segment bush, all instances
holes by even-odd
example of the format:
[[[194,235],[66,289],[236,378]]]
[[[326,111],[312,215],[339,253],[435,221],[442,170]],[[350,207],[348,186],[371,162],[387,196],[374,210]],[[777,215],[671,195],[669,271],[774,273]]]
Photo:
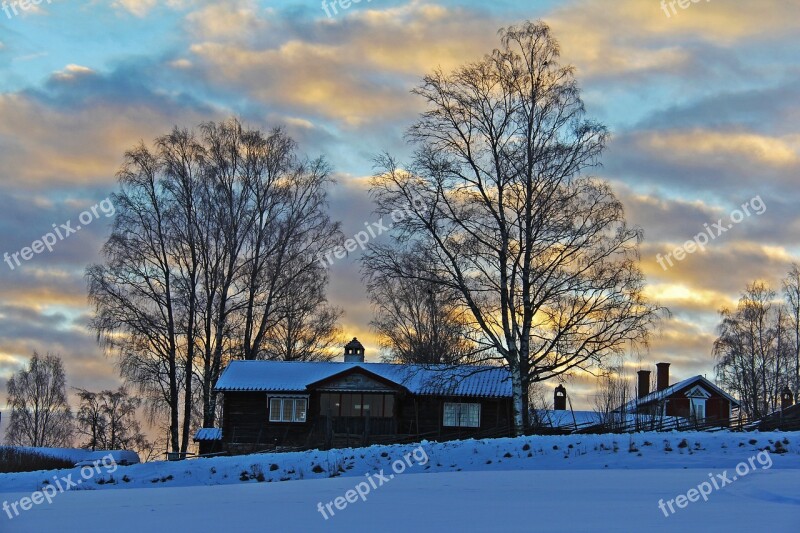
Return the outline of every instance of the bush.
[[[0,447],[0,473],[25,472],[29,472],[43,470],[65,469],[74,467],[74,462],[60,458],[52,457],[37,453],[26,451],[11,447]]]

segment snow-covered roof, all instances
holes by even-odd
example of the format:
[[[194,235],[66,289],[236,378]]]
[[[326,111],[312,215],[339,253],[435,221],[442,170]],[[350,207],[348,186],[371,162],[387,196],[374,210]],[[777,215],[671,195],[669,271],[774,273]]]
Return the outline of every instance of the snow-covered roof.
[[[199,428],[196,433],[193,440],[197,442],[200,441],[215,441],[222,440],[222,432],[221,428]]]
[[[403,387],[413,394],[422,395],[441,395],[494,398],[510,398],[512,394],[509,374],[506,368],[491,366],[464,366],[455,368],[433,365],[405,365],[381,363],[307,362],[301,361],[232,361],[217,381],[216,391],[237,391],[304,392],[309,385],[338,375],[349,370],[358,368]]]
[[[730,401],[732,407],[737,407],[740,405],[738,401],[701,375],[697,375],[677,383],[662,390],[653,392],[641,398],[632,400],[620,408],[620,410],[629,411],[634,411],[637,407],[659,401],[670,396],[676,392],[696,384],[701,384],[707,389],[713,391],[722,396]]]
[[[538,409],[534,413],[539,422],[545,426],[555,428],[574,427],[600,423],[600,415],[593,411],[550,410],[546,410]]]

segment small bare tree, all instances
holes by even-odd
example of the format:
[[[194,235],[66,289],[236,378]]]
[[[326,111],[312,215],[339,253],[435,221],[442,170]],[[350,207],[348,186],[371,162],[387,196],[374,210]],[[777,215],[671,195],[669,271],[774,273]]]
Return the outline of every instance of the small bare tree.
[[[371,325],[379,335],[381,346],[386,352],[385,360],[396,363],[457,365],[478,361],[478,346],[471,338],[474,334],[468,310],[463,304],[458,291],[426,279],[432,269],[425,265],[425,252],[420,250],[413,255],[409,254],[399,260],[403,265],[403,271],[415,274],[411,278],[378,268],[372,269],[373,263],[369,254],[365,257],[364,268],[366,272],[367,286],[376,315]]]
[[[122,387],[115,391],[105,390],[98,393],[81,389],[77,391],[81,402],[76,415],[77,427],[77,432],[88,439],[81,445],[89,449],[114,450],[120,449],[141,450],[149,448],[136,416],[137,410],[142,404],[141,399],[129,395],[126,389]]]
[[[48,354],[42,358],[35,351],[26,368],[21,370],[9,379],[7,386],[8,398],[7,402],[11,410],[10,421],[6,434],[6,442],[12,445],[42,447],[67,447],[71,445],[73,430],[73,419],[66,396],[66,381],[62,361],[58,356]]]
[[[619,366],[610,368],[602,373],[597,379],[598,383],[594,404],[594,411],[598,416],[600,423],[610,432],[623,430],[627,427],[629,413],[625,408],[631,397],[629,380],[624,372],[624,366]]]

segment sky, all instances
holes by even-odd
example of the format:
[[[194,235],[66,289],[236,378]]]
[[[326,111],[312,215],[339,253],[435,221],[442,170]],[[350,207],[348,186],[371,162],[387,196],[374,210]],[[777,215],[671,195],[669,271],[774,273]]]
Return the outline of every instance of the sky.
[[[647,277],[647,295],[673,312],[654,333],[649,348],[629,357],[627,371],[652,367],[659,361],[671,362],[672,382],[701,373],[713,378],[712,348],[720,307],[733,306],[747,283],[761,278],[776,288],[791,262],[800,259],[798,198],[800,194],[800,65],[800,2],[777,0],[721,0],[666,2],[651,0],[473,1],[371,0],[325,8],[318,0],[233,1],[157,0],[40,0],[37,4],[0,0],[0,254],[13,254],[64,223],[64,238],[20,264],[0,262],[0,382],[22,367],[34,350],[62,355],[70,386],[99,390],[120,384],[114,358],[105,355],[86,326],[90,311],[86,301],[85,266],[97,261],[112,219],[100,204],[112,193],[124,151],[173,129],[236,116],[255,128],[285,127],[307,155],[325,155],[336,171],[337,185],[331,189],[331,215],[342,222],[346,236],[377,220],[366,186],[374,155],[386,150],[402,158],[409,153],[402,134],[424,107],[411,91],[425,74],[479,59],[498,45],[498,28],[539,18],[549,24],[560,43],[563,62],[574,65],[589,116],[606,124],[613,135],[595,175],[609,181],[624,205],[628,222],[644,229],[640,264]],[[365,342],[368,360],[378,358],[377,341],[369,326],[373,314],[358,270],[358,252],[331,266],[330,301],[344,309],[343,331]],[[593,381],[584,374],[566,383],[575,406],[591,407]],[[714,236],[692,253],[674,255],[674,250],[701,233]]]

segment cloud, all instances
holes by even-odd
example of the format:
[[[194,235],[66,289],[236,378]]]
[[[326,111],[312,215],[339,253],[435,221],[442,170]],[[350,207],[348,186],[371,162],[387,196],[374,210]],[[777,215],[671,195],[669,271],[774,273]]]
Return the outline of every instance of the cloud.
[[[0,158],[5,162],[0,172],[0,188],[12,187],[17,190],[41,190],[51,187],[105,185],[110,188],[125,151],[143,140],[147,142],[171,129],[174,124],[193,125],[223,114],[182,94],[168,95],[144,84],[135,69],[117,71],[109,75],[100,74],[85,66],[69,65],[50,76],[44,88],[26,90],[13,93],[0,93]]]
[[[213,15],[217,7],[190,14],[187,18],[191,30],[208,26],[212,30],[197,32],[199,39],[191,45],[189,61],[195,68],[194,72],[211,85],[229,91],[241,92],[270,107],[280,107],[301,115],[335,121],[348,128],[368,123],[383,123],[411,114],[420,109],[420,100],[408,93],[423,75],[439,67],[449,70],[464,62],[477,59],[490,50],[496,41],[496,27],[479,12],[461,9],[454,10],[415,1],[399,7],[384,9],[360,9],[334,20],[308,21],[277,16],[271,12],[254,12],[245,8],[220,18]],[[256,34],[265,26],[269,27],[269,38]],[[248,23],[243,26],[240,19],[247,15]],[[465,34],[472,35],[469,40],[462,39]]]
[[[577,64],[582,74],[591,77],[605,77],[643,73],[676,73],[690,68],[693,63],[691,52],[695,44],[729,48],[744,42],[751,46],[754,42],[775,41],[796,32],[800,6],[779,0],[767,0],[757,3],[746,0],[733,0],[722,2],[700,2],[670,17],[663,12],[658,1],[622,0],[611,2],[597,2],[593,0],[579,0],[563,5],[547,17],[563,46],[564,56]]]

